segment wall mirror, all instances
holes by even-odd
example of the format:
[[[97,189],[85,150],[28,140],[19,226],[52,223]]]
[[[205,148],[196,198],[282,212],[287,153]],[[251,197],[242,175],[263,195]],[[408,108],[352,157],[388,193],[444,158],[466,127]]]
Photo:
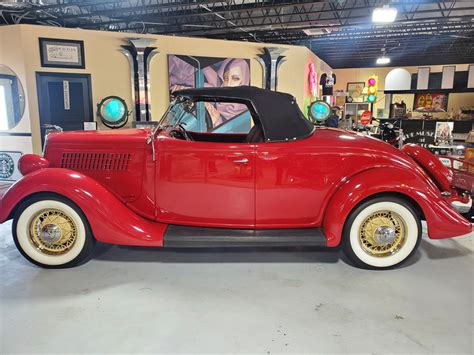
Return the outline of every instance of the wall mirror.
[[[25,96],[23,87],[17,75],[7,66],[0,64],[0,130],[8,130],[14,128],[20,121],[23,115],[25,108]]]

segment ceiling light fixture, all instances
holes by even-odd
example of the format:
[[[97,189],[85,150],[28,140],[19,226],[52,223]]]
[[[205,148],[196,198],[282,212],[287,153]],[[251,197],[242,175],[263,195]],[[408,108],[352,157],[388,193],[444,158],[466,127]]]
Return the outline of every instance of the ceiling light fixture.
[[[387,64],[390,63],[390,58],[388,57],[383,56],[378,58],[377,57],[376,64],[381,65]]]
[[[384,65],[390,63],[390,58],[385,56],[386,50],[386,49],[384,46],[381,50],[382,54],[382,56],[378,58],[377,57],[376,64],[379,65]]]
[[[395,21],[397,14],[398,10],[396,8],[392,8],[387,5],[382,6],[384,7],[374,9],[372,15],[372,21],[376,23],[390,23]]]

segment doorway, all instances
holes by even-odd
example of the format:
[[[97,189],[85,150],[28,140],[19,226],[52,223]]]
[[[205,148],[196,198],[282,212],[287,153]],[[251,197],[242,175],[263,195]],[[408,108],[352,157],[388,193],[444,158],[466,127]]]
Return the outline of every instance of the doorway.
[[[42,143],[44,143],[45,128],[44,125],[56,125],[61,127],[65,131],[84,130],[84,122],[89,122],[93,121],[91,82],[90,74],[49,73],[43,72],[37,72],[36,74]]]

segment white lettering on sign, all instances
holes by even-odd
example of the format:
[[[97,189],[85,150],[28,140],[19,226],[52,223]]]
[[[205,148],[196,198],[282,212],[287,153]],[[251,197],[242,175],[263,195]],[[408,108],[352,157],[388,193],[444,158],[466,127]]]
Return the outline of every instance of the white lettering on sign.
[[[67,81],[63,81],[63,85],[64,101],[64,109],[66,110],[70,110],[70,99],[69,82]]]

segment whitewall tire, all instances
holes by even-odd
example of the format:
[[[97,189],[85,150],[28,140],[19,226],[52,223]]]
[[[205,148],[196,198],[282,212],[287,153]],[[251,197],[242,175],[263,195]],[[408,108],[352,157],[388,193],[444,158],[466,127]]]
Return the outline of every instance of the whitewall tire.
[[[47,268],[61,268],[77,266],[90,258],[95,244],[87,219],[77,205],[62,196],[50,194],[42,194],[34,196],[21,204],[15,214],[12,231],[15,243],[21,254],[32,263]]]
[[[384,269],[396,267],[408,259],[416,250],[421,240],[422,231],[420,218],[411,204],[400,198],[388,196],[375,198],[365,202],[358,206],[352,211],[345,224],[343,235],[344,251],[348,258],[358,267],[374,269]]]

